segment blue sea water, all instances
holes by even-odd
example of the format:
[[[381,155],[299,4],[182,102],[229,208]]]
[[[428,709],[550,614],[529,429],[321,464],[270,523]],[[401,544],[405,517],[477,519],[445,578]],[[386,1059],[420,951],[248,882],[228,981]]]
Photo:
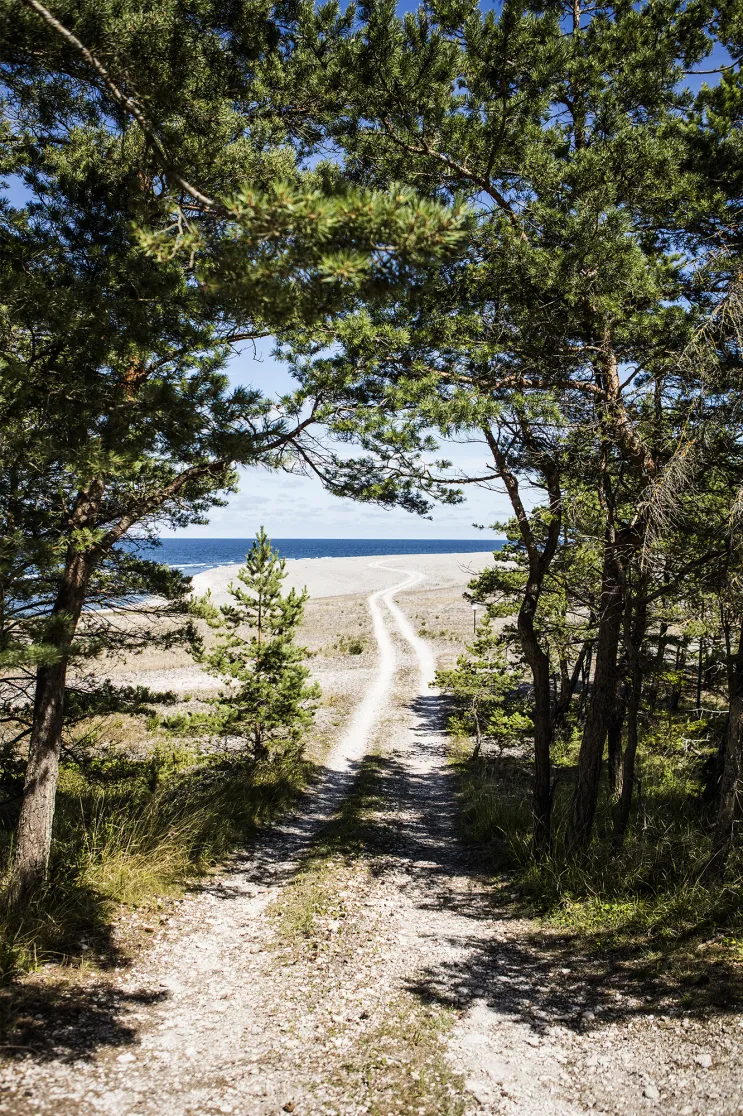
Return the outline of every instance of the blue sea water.
[[[272,539],[272,545],[286,559],[417,554],[467,553],[500,549],[504,545],[503,540],[483,537],[465,540],[377,539]],[[194,575],[219,566],[242,563],[253,541],[249,538],[228,539],[224,538],[164,538],[159,547],[139,551],[142,555],[182,570],[185,574]]]

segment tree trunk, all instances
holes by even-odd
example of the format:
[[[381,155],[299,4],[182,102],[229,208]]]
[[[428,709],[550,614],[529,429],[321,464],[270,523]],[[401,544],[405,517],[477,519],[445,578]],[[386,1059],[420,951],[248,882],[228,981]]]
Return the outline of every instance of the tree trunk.
[[[56,663],[37,669],[33,720],[22,802],[19,819],[12,875],[11,896],[14,904],[26,896],[43,881],[48,868],[63,726],[66,679],[70,649],[82,611],[89,574],[84,555],[72,554],[68,559],[59,586],[46,640],[55,648],[58,656]]]
[[[569,845],[575,848],[585,844],[590,838],[597,804],[603,752],[610,719],[616,702],[617,674],[617,657],[623,609],[622,592],[614,543],[607,542],[604,556],[598,636],[596,646],[594,677],[578,759],[577,783],[574,791],[568,840]]]
[[[704,652],[704,641],[700,636],[698,647],[697,671],[696,692],[696,710],[699,714],[701,710],[703,670]]]
[[[684,674],[686,665],[686,646],[680,639],[677,646],[675,669],[677,678],[673,685],[669,700],[669,708],[671,712],[676,712],[680,704]]]
[[[588,704],[589,690],[591,683],[591,674],[593,663],[593,643],[591,640],[588,644],[584,670],[583,673],[583,682],[578,711],[578,719],[580,723],[584,723],[586,709]]]
[[[551,845],[551,815],[552,799],[551,776],[551,745],[553,737],[550,690],[549,655],[541,647],[535,625],[535,618],[544,580],[556,552],[561,526],[562,499],[559,480],[559,469],[549,455],[536,452],[547,483],[551,516],[545,541],[541,551],[535,540],[528,517],[520,497],[518,481],[490,428],[484,425],[483,431],[501,478],[505,485],[519,524],[521,535],[529,560],[529,571],[518,616],[518,629],[523,652],[532,673],[534,693],[534,735],[535,769],[533,799],[534,821],[534,851],[538,859],[549,853]],[[526,443],[534,448],[531,434],[524,420],[522,427]]]
[[[613,799],[617,800],[621,793],[622,785],[622,737],[627,701],[626,694],[618,692],[613,710],[607,727],[607,772],[610,792]]]
[[[648,704],[651,711],[654,711],[657,703],[659,687],[659,676],[663,673],[665,666],[665,655],[667,643],[667,638],[668,626],[666,622],[661,622],[659,629],[657,650],[653,670],[653,675],[649,682],[647,694]]]
[[[706,874],[717,877],[722,876],[732,844],[737,808],[743,745],[743,626],[742,622],[737,650],[728,667],[729,712],[725,745],[724,767],[720,786],[718,812]]]
[[[538,594],[531,594],[528,587],[518,618],[518,628],[523,650],[532,673],[534,696],[534,744],[535,768],[533,798],[534,822],[534,846],[536,857],[542,857],[548,853],[551,845],[551,746],[553,734],[551,711],[549,657],[541,647],[534,626],[534,618]]]
[[[479,718],[477,710],[476,703],[473,703],[473,717],[475,729],[476,741],[475,748],[471,757],[473,760],[477,759],[480,753],[482,740]]]
[[[559,699],[552,711],[552,723],[553,733],[562,723],[569,709],[580,678],[585,669],[585,663],[587,644],[584,644],[574,665],[573,670],[568,679],[567,684],[563,686]]]
[[[642,650],[647,622],[647,610],[644,601],[640,600],[637,605],[631,633],[627,641],[630,672],[630,685],[627,704],[627,740],[623,758],[621,788],[614,824],[614,845],[619,848],[624,840],[629,820],[635,781],[635,768],[638,740],[639,718],[643,681],[643,667]]]

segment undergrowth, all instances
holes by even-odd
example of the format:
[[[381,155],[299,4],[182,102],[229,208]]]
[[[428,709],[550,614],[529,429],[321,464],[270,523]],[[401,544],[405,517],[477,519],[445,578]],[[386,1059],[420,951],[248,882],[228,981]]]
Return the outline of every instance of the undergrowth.
[[[6,980],[43,962],[95,962],[106,966],[118,960],[112,934],[113,919],[120,906],[152,906],[165,897],[172,897],[210,870],[295,797],[308,778],[310,765],[295,752],[256,763],[245,756],[217,755],[201,758],[183,748],[159,748],[145,760],[135,760],[112,750],[80,763],[68,762],[62,766],[56,809],[50,870],[47,884],[20,913],[0,919],[0,977]],[[0,836],[5,864],[10,862],[15,817],[6,814]]]
[[[540,917],[549,925],[580,938],[583,946],[613,961],[652,969],[675,981],[686,1002],[729,1002],[743,995],[743,856],[732,855],[724,882],[709,881],[702,875],[709,852],[712,817],[702,795],[704,762],[709,752],[704,722],[670,718],[645,735],[639,755],[640,781],[631,824],[621,851],[612,847],[612,804],[607,786],[602,790],[594,838],[589,848],[576,857],[565,846],[564,833],[572,794],[577,738],[566,737],[556,755],[553,854],[537,863],[531,850],[531,767],[529,753],[489,754],[474,760],[464,755],[462,742],[455,746],[461,825],[465,838],[479,848],[480,860],[495,874],[506,874],[509,889],[523,913]]]

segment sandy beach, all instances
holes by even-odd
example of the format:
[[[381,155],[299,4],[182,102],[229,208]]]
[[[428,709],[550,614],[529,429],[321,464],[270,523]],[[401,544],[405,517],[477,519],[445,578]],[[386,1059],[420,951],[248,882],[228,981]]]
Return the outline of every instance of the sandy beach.
[[[300,559],[287,560],[286,587],[299,589],[306,586],[312,599],[352,595],[364,595],[393,584],[397,576],[396,571],[410,569],[423,574],[425,589],[433,590],[463,591],[471,577],[493,560],[493,551],[486,550],[470,553],[392,555],[388,556]],[[210,590],[216,604],[222,604],[228,599],[227,585],[235,578],[240,567],[236,564],[214,568],[193,578],[193,592],[200,595]]]

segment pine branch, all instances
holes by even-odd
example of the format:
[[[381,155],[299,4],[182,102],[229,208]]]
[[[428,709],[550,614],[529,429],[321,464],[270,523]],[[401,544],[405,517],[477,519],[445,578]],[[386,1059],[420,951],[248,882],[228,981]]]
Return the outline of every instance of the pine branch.
[[[117,105],[136,121],[150,145],[159,157],[166,172],[183,190],[208,210],[217,210],[221,208],[218,202],[204,194],[185,179],[177,170],[162,141],[136,101],[121,90],[98,58],[38,0],[21,0],[25,5],[33,11],[96,72]]]

